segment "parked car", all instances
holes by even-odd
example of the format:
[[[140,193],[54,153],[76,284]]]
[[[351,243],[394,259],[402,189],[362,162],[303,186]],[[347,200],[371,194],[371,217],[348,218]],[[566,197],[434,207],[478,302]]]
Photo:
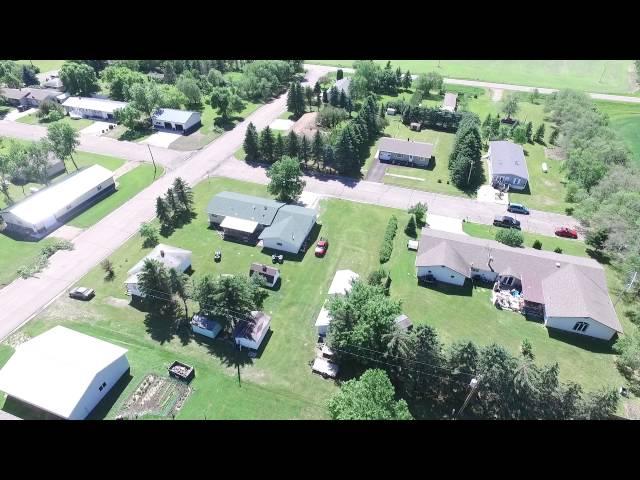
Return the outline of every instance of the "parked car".
[[[521,204],[515,203],[510,203],[507,208],[508,211],[512,213],[516,213],[528,215],[530,213],[528,209],[528,208]]]
[[[566,227],[560,227],[555,230],[555,235],[562,237],[574,239],[578,239],[578,235],[577,230]]]
[[[95,296],[95,292],[94,289],[83,287],[77,287],[69,291],[69,297],[76,299],[83,300],[89,300]]]
[[[315,256],[318,257],[324,257],[328,249],[329,245],[329,243],[327,239],[321,238],[317,243],[315,250]]]
[[[494,218],[493,225],[495,226],[520,229],[520,222],[514,218],[509,216],[497,216]]]

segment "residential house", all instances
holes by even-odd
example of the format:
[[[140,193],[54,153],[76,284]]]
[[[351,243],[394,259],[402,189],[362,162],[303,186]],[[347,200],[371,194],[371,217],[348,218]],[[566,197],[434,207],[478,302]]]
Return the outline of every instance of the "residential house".
[[[115,120],[114,112],[127,106],[128,102],[123,102],[99,98],[87,97],[69,97],[61,104],[69,116],[79,118],[84,118],[109,121],[114,122]]]
[[[165,108],[160,108],[153,113],[152,118],[152,124],[154,129],[160,131],[172,132],[179,133],[183,135],[188,135],[198,129],[202,126],[201,119],[201,114],[197,112]]]
[[[336,81],[335,86],[339,96],[342,91],[348,96],[350,95],[350,88],[351,78],[344,77],[341,79]],[[331,88],[327,92],[327,99],[331,102]]]
[[[17,346],[15,352],[0,371],[0,389],[8,395],[38,411],[45,412],[54,418],[73,420],[81,420],[86,418],[124,375],[129,373],[130,367],[126,355],[127,349],[61,326],[56,326],[51,329]]]
[[[47,235],[79,213],[105,198],[116,190],[116,185],[111,171],[99,165],[94,165],[81,169],[25,198],[21,201],[0,211],[0,219],[6,223],[5,233],[11,233],[23,238],[34,239],[40,239]]]
[[[317,216],[316,210],[294,205],[289,205],[268,199],[230,192],[221,192],[213,197],[209,203],[207,209],[211,226],[222,231],[225,239],[233,239],[249,243],[261,240],[264,248],[297,254],[305,245],[306,240],[316,222]]]
[[[28,89],[21,89],[9,88],[3,87],[5,88],[0,88],[0,96],[2,96],[8,104],[17,107],[21,106],[26,107],[30,106],[30,100],[29,102],[30,93]]]
[[[522,301],[522,314],[544,318],[544,326],[606,340],[623,331],[608,293],[606,278],[602,266],[592,259],[527,248],[513,248],[492,240],[481,239],[459,234],[423,228],[415,265],[418,277],[432,275],[437,281],[453,285],[461,286],[469,279],[485,282],[494,282],[494,290],[517,291]]]
[[[48,168],[47,166],[46,176],[48,180],[53,178],[65,172],[66,171],[64,162],[60,159],[54,153],[50,151],[47,156]],[[12,177],[12,181],[16,182],[36,182],[40,180],[35,177],[32,172],[29,172],[28,175],[21,175],[19,174]]]
[[[155,260],[159,262],[168,269],[175,268],[179,273],[183,273],[191,267],[191,262],[192,252],[188,250],[183,249],[163,244],[159,244],[147,255],[137,263],[127,272],[128,276],[125,282],[126,294],[132,296],[143,298],[146,296],[139,288],[139,276],[144,266],[146,260]]]
[[[457,93],[451,93],[447,92],[444,97],[442,109],[445,110],[452,112],[456,111],[457,107]]]
[[[328,295],[337,295],[342,296],[348,294],[351,290],[354,282],[359,279],[359,275],[352,270],[337,270],[333,278],[328,291]],[[315,325],[319,336],[326,336],[328,333],[331,321],[331,317],[329,312],[326,308],[326,300],[316,320]]]
[[[193,315],[191,322],[192,330],[194,332],[212,339],[215,339],[216,337],[222,329],[222,327],[220,323],[213,319],[208,317],[202,313],[198,313]]]
[[[488,161],[489,175],[492,185],[507,185],[509,189],[518,190],[524,190],[527,186],[529,179],[528,170],[523,148],[519,145],[509,141],[489,141],[489,150],[487,155]]]
[[[388,137],[384,137],[379,141],[377,156],[380,162],[398,164],[414,167],[429,167],[433,157],[433,144],[423,142],[404,140]]]
[[[62,93],[59,91],[54,89],[44,88],[28,88],[30,95],[28,98],[29,105],[33,107],[39,107],[43,102],[48,101],[59,103],[59,97]]]

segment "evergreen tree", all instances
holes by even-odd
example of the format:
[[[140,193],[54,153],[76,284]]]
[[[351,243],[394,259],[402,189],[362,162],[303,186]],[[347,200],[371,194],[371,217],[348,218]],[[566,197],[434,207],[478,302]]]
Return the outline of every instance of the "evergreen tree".
[[[322,90],[320,85],[318,81],[317,81],[314,86],[313,89],[314,94],[319,95],[322,93]]]
[[[329,94],[329,102],[331,106],[338,107],[339,105],[339,94],[338,90],[335,86],[335,85],[331,87]]]
[[[322,102],[321,94],[317,94],[316,101],[316,103],[318,111],[320,111],[321,102]]]
[[[484,120],[482,124],[482,127],[486,127],[491,125],[492,118],[491,113],[488,113]]]
[[[528,123],[527,121],[525,133],[526,133],[526,139],[527,143],[532,143],[532,140],[533,126],[531,121],[529,121]]]
[[[303,161],[305,165],[307,164],[310,156],[310,146],[308,141],[306,135],[302,135],[302,137],[300,143],[299,159],[302,164]]]
[[[353,110],[353,104],[350,96],[347,96],[345,106],[345,108],[349,115],[350,118]]]
[[[280,160],[285,153],[285,143],[281,133],[278,132],[275,139],[274,150],[274,161],[276,161]]]
[[[398,67],[396,71],[396,84],[398,87],[402,85],[402,79],[403,81],[402,74],[400,67]]]
[[[402,82],[402,86],[404,89],[408,89],[411,87],[412,83],[412,78],[409,70],[407,70],[403,77]]]
[[[310,113],[312,110],[312,106],[314,94],[312,87],[306,86],[304,88],[304,93],[309,109]]]
[[[322,102],[325,104],[329,103],[328,102],[328,94],[326,89],[325,88],[322,92]]]
[[[172,225],[172,218],[171,220],[172,213],[166,201],[160,196],[156,200],[156,216],[159,220],[162,227],[166,229]]]
[[[346,107],[347,97],[344,90],[341,90],[339,95],[339,99],[338,104],[340,108],[344,108]]]
[[[291,82],[287,94],[287,99],[286,103],[288,111],[293,113],[297,110],[296,105],[297,100],[296,89],[296,82]]]
[[[537,129],[534,137],[534,141],[538,143],[544,143],[545,126],[543,122]]]
[[[186,214],[193,214],[193,193],[190,185],[186,182],[180,177],[176,177],[173,183],[173,192],[180,209]]]
[[[297,118],[305,114],[305,89],[297,82],[296,97],[297,95],[296,103],[298,110],[294,112]]]
[[[559,134],[559,129],[555,128],[552,131],[551,136],[550,134],[549,142],[551,145],[555,145]]]
[[[295,132],[293,130],[288,133],[286,144],[286,155],[292,158],[298,158],[299,150],[299,140]]]
[[[339,80],[343,79],[343,71],[342,69],[338,69],[336,73],[336,80]]]
[[[335,151],[333,146],[329,144],[324,146],[322,158],[322,164],[323,162],[322,168],[335,168]]]
[[[260,157],[259,140],[258,133],[254,124],[250,123],[247,128],[243,145],[247,160],[252,161],[257,161]]]
[[[312,144],[312,154],[315,164],[317,165],[321,162],[322,158],[323,150],[324,149],[323,140],[319,130],[316,130]]]
[[[386,65],[385,68],[385,70],[391,70],[391,64],[390,60],[389,60]]]
[[[180,214],[181,214],[182,208],[178,201],[176,196],[172,187],[167,189],[165,196],[165,201],[169,208],[171,212],[172,218],[175,221]]]
[[[415,217],[414,215],[411,215],[408,222],[407,226],[405,228],[405,234],[410,237],[415,238],[417,237],[417,229]]]
[[[274,163],[274,138],[271,130],[268,125],[260,134],[259,145],[259,149],[263,160],[269,163]]]

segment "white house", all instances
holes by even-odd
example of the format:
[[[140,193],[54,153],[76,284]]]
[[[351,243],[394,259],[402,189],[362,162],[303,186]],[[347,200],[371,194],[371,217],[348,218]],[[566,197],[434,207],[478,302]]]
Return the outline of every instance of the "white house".
[[[1,211],[0,217],[7,225],[6,232],[16,234],[22,237],[37,239],[45,236],[85,209],[103,199],[115,191],[116,187],[112,172],[98,164],[76,171],[62,180],[52,184],[29,196],[23,200]]]
[[[250,320],[241,321],[237,322],[235,329],[234,327],[233,335],[236,345],[249,349],[258,351],[270,327],[271,317],[260,311],[252,311]]]
[[[442,109],[448,111],[453,112],[456,110],[457,106],[457,93],[445,93],[445,96],[444,96]]]
[[[115,121],[114,112],[119,109],[125,108],[128,104],[127,102],[116,101],[112,100],[90,97],[72,97],[66,99],[61,105],[71,117],[85,118],[112,121]]]
[[[163,244],[158,244],[152,251],[132,267],[128,272],[128,277],[125,282],[126,294],[132,296],[144,298],[146,295],[140,291],[138,277],[144,266],[145,261],[153,259],[158,261],[168,269],[174,268],[181,274],[190,268],[192,252],[190,251]]]
[[[278,211],[272,224],[264,229],[260,234],[258,238],[263,241],[263,247],[274,250],[283,251],[294,254],[298,254],[316,222],[317,216],[316,210],[294,205],[283,205]]]
[[[153,113],[152,118],[152,124],[154,129],[164,131],[180,133],[184,135],[188,135],[201,127],[201,114],[198,112],[166,108],[160,108]]]
[[[0,371],[0,390],[24,403],[62,419],[77,420],[85,419],[118,381],[130,369],[126,354],[126,349],[61,326],[57,326],[44,333],[16,347],[16,351]]]
[[[509,141],[489,141],[488,159],[489,175],[492,185],[499,184],[508,185],[511,190],[524,190],[528,184],[529,178],[526,159],[522,146]]]

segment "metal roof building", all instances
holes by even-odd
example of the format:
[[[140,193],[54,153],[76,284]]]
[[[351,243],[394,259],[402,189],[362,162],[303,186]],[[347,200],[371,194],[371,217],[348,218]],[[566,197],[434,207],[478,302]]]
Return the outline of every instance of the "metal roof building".
[[[158,130],[165,131],[170,131],[183,134],[189,134],[201,126],[201,114],[197,112],[166,108],[160,108],[153,113],[152,118],[153,127]]]

